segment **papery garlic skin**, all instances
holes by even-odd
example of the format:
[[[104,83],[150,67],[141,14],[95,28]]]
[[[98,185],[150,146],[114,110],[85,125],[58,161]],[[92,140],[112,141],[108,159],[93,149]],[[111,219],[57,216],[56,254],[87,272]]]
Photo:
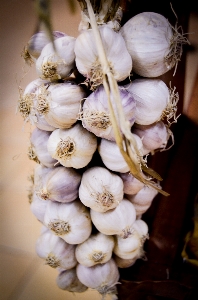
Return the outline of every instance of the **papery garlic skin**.
[[[93,92],[87,97],[83,105],[83,108],[81,114],[82,125],[88,130],[95,134],[96,136],[110,140],[115,141],[115,136],[113,127],[111,121],[110,115],[107,95],[103,85],[101,85]],[[125,116],[126,120],[130,123],[131,127],[135,121],[135,113],[136,103],[135,101],[128,91],[120,86],[118,86],[121,102]],[[113,96],[111,96],[111,102],[114,109],[115,115],[118,121],[118,114],[116,110],[115,100],[114,102]]]
[[[82,243],[78,245],[77,245],[75,253],[77,261],[81,264],[85,266],[89,267],[93,266],[97,264],[101,264],[105,263],[110,260],[112,256],[112,252],[115,244],[113,236],[108,236],[99,232],[91,235],[87,240]]]
[[[92,230],[92,226],[91,221],[89,210],[79,201],[81,200],[76,200],[69,203],[64,203],[54,202],[50,201],[47,206],[46,211],[44,218],[44,225],[50,229],[53,234],[57,235],[68,243],[71,244],[79,244],[85,241],[90,235]]]
[[[67,270],[72,268],[76,266],[77,262],[76,258],[75,257],[75,245],[71,245],[67,243],[62,239],[59,237],[55,235],[49,230],[45,230],[39,237],[36,242],[36,252],[39,257],[45,260],[45,263],[53,268],[57,268],[60,267]]]
[[[75,58],[77,68],[80,73],[86,77],[90,82],[91,86],[93,90],[102,83],[103,79],[103,74],[96,45],[95,42],[95,38],[92,29],[89,29],[84,31],[77,37],[74,50],[75,51],[76,59]],[[99,29],[102,41],[107,58],[107,60],[114,76],[115,80],[121,81],[129,77],[132,69],[132,60],[126,48],[124,40],[121,34],[115,32],[106,25],[99,27]]]
[[[135,178],[130,172],[125,172],[127,173],[119,173],[119,175],[123,181],[123,189],[125,194],[129,194],[132,195],[137,193],[143,188],[144,184],[144,183]]]
[[[38,163],[42,164],[43,166],[51,168],[52,167],[57,163],[57,160],[53,159],[49,153],[48,152],[47,148],[47,144],[50,134],[50,132],[49,131],[41,130],[37,128],[35,128],[31,134],[30,141],[30,145],[28,149],[28,155],[29,159],[33,160]]]
[[[119,235],[124,238],[126,238],[130,235],[132,234],[133,228],[132,230],[133,222],[134,224],[136,218],[136,214],[135,209],[132,203],[128,200],[124,198],[117,207],[113,209],[103,213],[98,212],[91,209],[90,211],[91,219],[97,230],[104,234],[109,235]]]
[[[165,73],[175,66],[174,65],[177,61],[178,57],[172,57],[172,59],[168,60],[166,58],[171,51],[171,42],[176,43],[173,39],[173,32],[172,27],[168,21],[163,15],[153,12],[143,12],[136,15],[124,24],[120,31],[126,43],[127,48],[132,58],[133,62],[133,71],[139,75],[146,77],[157,77]]]
[[[129,165],[127,163],[121,153],[119,147],[116,142],[110,141],[103,138],[102,138],[98,147],[98,150],[101,158],[104,164],[108,169],[116,172],[125,173],[130,171]],[[135,134],[133,134],[134,139],[137,145],[137,148],[141,156],[143,156],[143,146],[141,138]]]
[[[159,121],[155,123],[150,125],[137,125],[133,127],[133,133],[137,134],[142,140],[144,151],[149,153],[159,149],[164,150],[166,147],[168,142],[169,136],[170,138],[169,130],[165,124],[161,121]]]
[[[97,166],[88,169],[83,173],[81,183],[79,189],[79,197],[81,201],[85,206],[89,207],[94,210],[100,212],[104,212],[111,209],[115,208],[122,200],[124,195],[123,190],[123,184],[122,180],[118,175],[114,174],[107,169],[102,167]]]
[[[103,264],[99,264],[91,267],[87,267],[80,264],[77,265],[76,269],[77,275],[79,279],[82,283],[90,288],[97,290],[100,294],[104,295],[109,294],[115,294],[116,292],[116,284],[118,283],[119,277],[119,273],[118,268],[116,264],[113,259],[110,259],[109,261]]]
[[[27,44],[27,50],[32,57],[36,59],[40,56],[41,52],[45,45],[46,45],[51,41],[48,35],[47,35],[45,31],[40,31],[36,33],[30,38],[30,39]],[[54,40],[61,37],[66,36],[66,34],[62,32],[58,31],[53,31],[52,34],[52,36]]]
[[[63,203],[65,203],[73,201],[78,197],[78,191],[81,179],[81,176],[75,169],[71,168],[66,168],[62,166],[57,167],[49,169],[46,172],[45,168],[42,168],[39,182],[35,182],[35,187],[34,189],[37,194],[41,199],[55,201]]]
[[[38,78],[29,83],[26,87],[24,91],[25,92],[20,91],[20,97],[18,101],[18,108],[17,108],[19,112],[23,118],[25,122],[29,122],[33,125],[42,130],[51,131],[52,131],[56,128],[48,124],[43,115],[40,115],[36,108],[36,93],[38,89],[46,84],[48,84],[48,82],[49,81]]]
[[[30,209],[33,214],[37,219],[39,221],[42,223],[44,222],[44,217],[47,205],[47,204],[49,200],[44,200],[38,197],[36,193],[34,192],[32,197],[32,201],[30,205]]]
[[[136,102],[136,106],[135,117],[136,118],[135,123],[142,125],[149,125],[154,123],[160,121],[163,115],[163,112],[166,108],[170,100],[170,91],[166,84],[160,79],[151,79],[147,78],[147,79],[142,78],[140,79],[136,79],[127,85],[125,86],[127,90],[134,98]]]
[[[68,292],[80,293],[84,292],[89,288],[82,283],[81,283],[77,276],[76,272],[76,268],[72,268],[72,269],[61,271],[58,275],[56,279],[56,281],[57,285],[60,289],[70,291]]]
[[[83,127],[80,123],[76,123],[72,128],[66,129],[57,129],[53,131],[49,138],[47,147],[50,154],[53,158],[59,160],[60,164],[66,167],[72,167],[78,169],[85,167],[91,160],[93,155],[96,150],[97,146],[97,140],[96,136],[85,129]]]
[[[75,81],[67,80],[62,83],[52,83],[46,86],[41,86],[37,91],[36,108],[40,115],[43,115],[47,123],[56,128],[63,128],[61,129],[69,128],[77,122],[79,112],[81,105],[82,100],[85,96],[85,92],[82,87],[78,85]]]
[[[75,60],[74,47],[76,39],[70,36],[64,36],[59,38],[54,41],[54,46],[52,42],[48,43],[42,50],[41,53],[36,62],[36,69],[38,74],[40,78],[45,79],[52,81],[65,78],[71,74],[75,64]]]

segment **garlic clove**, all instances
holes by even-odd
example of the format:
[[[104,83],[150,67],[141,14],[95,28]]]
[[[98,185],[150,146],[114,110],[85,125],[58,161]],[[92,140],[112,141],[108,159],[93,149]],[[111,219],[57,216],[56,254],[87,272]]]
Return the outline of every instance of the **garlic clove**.
[[[50,154],[53,158],[59,160],[60,164],[66,167],[71,167],[77,169],[83,168],[88,165],[91,160],[93,155],[96,150],[97,146],[97,140],[96,136],[85,129],[83,127],[81,124],[77,123],[72,128],[66,129],[57,129],[53,131],[49,138],[47,147]]]
[[[70,244],[79,244],[83,242],[90,236],[92,229],[90,214],[88,210],[79,200],[75,200],[75,201],[67,203],[62,203],[50,201],[47,205],[46,212],[44,218],[44,225],[50,229],[52,233],[58,236],[65,241]]]
[[[105,263],[111,259],[114,246],[114,240],[113,236],[108,236],[99,232],[91,235],[87,240],[82,243],[78,245],[77,245],[75,253],[77,261],[81,264],[85,266],[89,267],[93,266],[97,264],[101,264]]]
[[[36,242],[36,252],[39,257],[43,259],[44,259],[46,264],[53,268],[57,268],[60,267],[64,269],[71,269],[76,266],[77,262],[77,261],[75,257],[75,245],[67,244],[64,240],[59,237],[55,235],[49,230],[44,230],[39,237]]]
[[[93,223],[97,229],[99,231],[104,234],[109,235],[119,235],[125,238],[132,234],[133,228],[132,230],[133,222],[134,224],[136,218],[136,214],[135,209],[132,203],[128,200],[124,198],[119,204],[116,208],[113,209],[103,213],[95,211],[91,209],[90,211],[91,217]]]
[[[57,285],[60,289],[70,291],[68,292],[80,293],[84,292],[89,288],[82,283],[80,281],[77,276],[76,272],[76,268],[71,268],[73,269],[65,270],[61,271],[58,275],[56,279],[56,281]]]
[[[102,167],[96,167],[89,168],[83,173],[81,183],[79,189],[79,197],[81,201],[85,206],[89,207],[94,210],[100,212],[104,212],[114,208],[122,201],[124,193],[123,192],[123,184],[122,180],[118,175],[114,174],[107,169]]]

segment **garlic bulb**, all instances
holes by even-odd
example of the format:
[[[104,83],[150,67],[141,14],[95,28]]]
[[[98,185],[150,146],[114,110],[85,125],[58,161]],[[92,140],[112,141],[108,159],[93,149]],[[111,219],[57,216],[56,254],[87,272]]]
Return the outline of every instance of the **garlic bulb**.
[[[118,175],[114,174],[107,169],[102,167],[97,167],[97,166],[88,169],[83,173],[81,183],[79,189],[79,197],[81,201],[85,206],[89,207],[94,210],[100,212],[104,212],[111,209],[115,208],[120,202],[123,198],[124,193],[123,192],[123,184],[122,180]]]
[[[74,50],[76,57],[76,65],[79,72],[86,77],[90,83],[93,90],[102,83],[103,79],[103,73],[101,65],[99,59],[99,57],[92,29],[89,29],[84,31],[77,37]],[[101,37],[106,54],[107,58],[109,64],[115,79],[118,81],[121,81],[130,76],[130,73],[132,69],[132,60],[126,48],[124,40],[121,34],[115,32],[107,26],[103,26],[99,27]]]
[[[82,125],[88,130],[94,133],[96,136],[110,140],[115,141],[114,129],[111,122],[109,108],[107,95],[102,84],[93,92],[87,97],[83,105],[83,109],[81,115]],[[118,87],[121,101],[126,120],[130,123],[131,127],[135,121],[135,108],[136,104],[133,98],[127,90],[121,87]],[[116,108],[113,97],[111,95],[111,100],[117,120],[118,120],[118,114],[117,116]]]
[[[57,163],[57,160],[53,159],[49,153],[48,152],[47,148],[47,144],[50,134],[50,132],[49,131],[41,130],[37,128],[35,128],[31,134],[30,141],[30,145],[28,149],[28,158],[32,160],[43,165],[43,166],[51,168],[52,167]]]
[[[159,192],[155,189],[149,186],[147,186],[145,185],[137,194],[133,195],[125,195],[128,200],[134,205],[136,211],[136,215],[138,216],[143,214],[150,206],[153,200],[158,193]],[[159,187],[160,189],[160,186]]]
[[[40,56],[41,52],[45,45],[46,45],[50,42],[51,42],[49,37],[46,33],[45,31],[39,31],[32,36],[28,42],[26,48],[29,54],[35,59],[36,59]],[[52,34],[52,36],[54,40],[61,37],[66,36],[66,34],[62,32],[58,31],[53,31]]]
[[[139,257],[135,257],[131,259],[124,259],[114,254],[113,257],[113,258],[116,263],[119,269],[120,268],[126,268],[130,267],[135,264],[135,263],[138,258]]]
[[[70,202],[74,200],[78,197],[78,190],[81,180],[81,176],[75,169],[71,168],[67,168],[60,166],[55,168],[51,168],[46,171],[44,167],[41,167],[40,176],[40,180],[35,182],[35,186],[34,189],[39,198],[45,200],[47,199],[53,201],[64,202],[62,203]]]
[[[36,252],[39,257],[43,259],[44,259],[46,264],[53,268],[57,268],[60,267],[67,270],[72,268],[76,266],[77,262],[76,258],[75,257],[75,246],[67,243],[64,240],[57,236],[52,233],[48,230],[45,230],[39,237],[36,242]]]
[[[147,223],[143,220],[141,219],[137,219],[139,220],[135,220],[135,222],[133,224],[133,229],[139,234],[140,238],[144,240],[144,239],[148,238],[148,227]]]
[[[42,130],[51,131],[52,131],[56,128],[47,123],[44,117],[44,115],[39,114],[39,113],[36,108],[36,92],[39,88],[40,86],[44,86],[44,85],[49,83],[47,82],[49,81],[38,78],[30,82],[26,87],[24,91],[20,90],[20,97],[18,101],[18,110],[25,122],[29,122],[33,125]]]
[[[173,136],[171,130],[161,121],[159,121],[155,123],[150,125],[141,125],[135,124],[137,125],[132,127],[134,128],[132,129],[133,133],[137,134],[142,140],[143,145],[144,149],[144,153],[147,152],[147,153],[156,151],[157,149],[165,150],[166,147],[170,136]]]
[[[60,164],[66,167],[72,167],[76,169],[82,168],[86,166],[91,160],[93,155],[96,150],[97,146],[97,140],[96,136],[85,129],[83,127],[80,123],[76,123],[72,128],[66,129],[57,129],[53,131],[49,138],[47,147],[50,154],[53,158],[59,160]]]
[[[45,79],[52,81],[65,78],[71,74],[75,65],[75,60],[74,47],[76,39],[70,36],[64,36],[55,40],[54,43],[51,42],[44,46],[39,57],[36,62],[36,69],[38,74],[40,78]]]
[[[121,178],[123,182],[123,189],[125,194],[130,194],[130,195],[138,193],[143,187],[144,185],[144,183],[143,183],[134,177],[130,172],[125,172],[127,173],[119,173],[119,175]]]
[[[102,160],[105,166],[110,170],[117,172],[124,173],[129,172],[130,169],[129,166],[122,155],[118,146],[116,142],[105,140],[107,139],[102,138],[98,147],[98,150]],[[136,142],[138,150],[142,155],[140,156],[143,156],[143,146],[141,138],[135,134],[133,134],[133,136]]]
[[[79,279],[82,283],[88,287],[96,290],[101,294],[104,296],[108,294],[117,294],[116,285],[118,283],[119,277],[119,273],[118,268],[116,264],[113,259],[110,259],[109,261],[103,264],[99,264],[91,267],[87,267],[80,264],[77,265],[76,269],[77,275]]]
[[[114,239],[112,235],[107,236],[99,232],[91,235],[87,240],[82,243],[78,245],[77,245],[75,253],[77,261],[81,264],[85,266],[89,267],[93,266],[97,264],[101,264],[105,263],[111,259],[114,246]]]
[[[127,238],[131,233],[132,235],[133,228],[132,230],[133,222],[134,224],[136,218],[136,214],[135,209],[133,205],[129,200],[125,199],[123,199],[117,207],[113,209],[103,213],[98,212],[91,209],[90,212],[92,221],[96,228],[102,233],[108,235],[119,235],[124,238]]]
[[[77,84],[74,80],[66,80],[61,83],[52,83],[48,85],[44,85],[40,86],[37,90],[36,97],[36,104],[35,108],[41,116],[43,115],[47,123],[56,128],[70,128],[73,124],[77,122],[78,114],[81,106],[81,102],[85,95],[85,92],[82,87]]]
[[[47,205],[46,212],[44,218],[44,225],[50,229],[53,234],[57,235],[68,243],[71,244],[79,244],[83,242],[90,236],[92,229],[91,218],[88,209],[78,200],[68,203],[64,203],[49,201]]]
[[[75,292],[80,293],[84,292],[89,288],[82,283],[80,281],[77,276],[76,272],[76,268],[71,268],[73,269],[65,270],[61,271],[58,275],[56,279],[56,282],[59,288],[63,290],[66,290],[70,292],[77,293]]]
[[[127,48],[133,60],[133,71],[138,74],[144,77],[157,77],[165,73],[174,67],[180,59],[182,54],[182,44],[188,43],[188,40],[184,37],[183,33],[179,33],[180,27],[173,28],[168,21],[163,15],[153,12],[143,12],[136,15],[126,22],[120,31],[126,43]]]
[[[44,200],[37,196],[38,195],[34,192],[32,196],[32,201],[30,205],[30,209],[33,214],[37,219],[38,220],[42,223],[44,222],[44,217],[48,201],[49,200]]]
[[[170,99],[170,91],[166,84],[160,79],[146,79],[140,78],[142,79],[136,79],[124,87],[128,90],[134,98],[136,102],[135,123],[143,125],[149,125],[156,122],[161,120],[164,116],[163,113],[168,107]]]

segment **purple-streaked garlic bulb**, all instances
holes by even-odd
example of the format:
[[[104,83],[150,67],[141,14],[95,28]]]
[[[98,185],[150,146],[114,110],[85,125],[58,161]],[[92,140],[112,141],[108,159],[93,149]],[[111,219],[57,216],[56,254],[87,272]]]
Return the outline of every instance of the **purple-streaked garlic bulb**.
[[[82,125],[88,130],[94,133],[96,136],[110,140],[115,141],[115,136],[113,127],[111,121],[107,95],[102,84],[100,87],[99,87],[87,97],[83,105],[83,108],[81,114]],[[121,102],[125,116],[126,120],[130,123],[131,126],[135,123],[135,112],[136,102],[130,94],[125,88],[118,87],[120,95]],[[119,124],[118,115],[116,109],[116,105],[112,95],[111,97],[111,102],[118,122]]]

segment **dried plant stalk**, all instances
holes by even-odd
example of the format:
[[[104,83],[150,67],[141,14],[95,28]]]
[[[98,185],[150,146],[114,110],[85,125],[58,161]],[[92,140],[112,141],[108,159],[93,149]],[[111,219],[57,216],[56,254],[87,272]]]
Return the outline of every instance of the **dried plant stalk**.
[[[102,42],[96,21],[93,9],[90,0],[85,0],[87,4],[87,7],[91,25],[93,31],[100,62],[101,64],[103,75],[103,83],[108,99],[111,120],[115,135],[116,142],[122,154],[130,169],[131,174],[146,185],[152,186],[154,188],[163,195],[168,196],[168,193],[159,188],[158,184],[151,180],[151,178],[144,175],[142,171],[143,171],[161,182],[162,178],[155,171],[147,167],[140,154],[137,147],[136,142],[131,132],[130,124],[126,121],[122,106],[117,83],[111,71]],[[111,101],[110,94],[112,94],[115,102],[119,120],[116,119],[115,115]],[[119,130],[118,121],[120,124],[120,128]]]

